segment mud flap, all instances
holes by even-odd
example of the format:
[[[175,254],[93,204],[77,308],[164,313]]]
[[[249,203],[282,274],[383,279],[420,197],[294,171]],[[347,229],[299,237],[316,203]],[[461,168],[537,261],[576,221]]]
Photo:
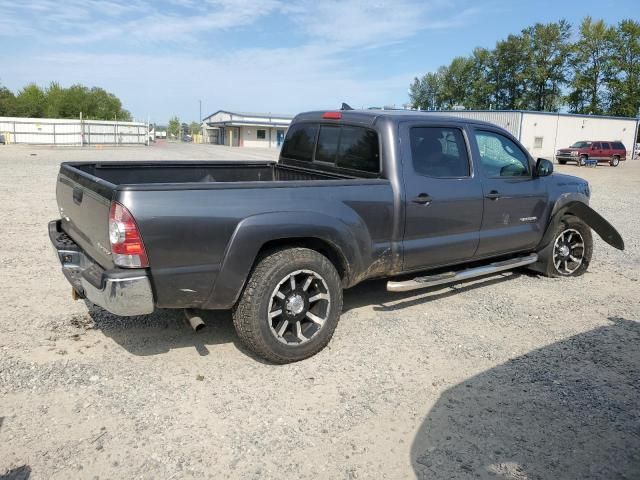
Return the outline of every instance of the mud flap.
[[[615,228],[605,219],[599,214],[587,205],[579,202],[576,202],[572,204],[570,209],[571,213],[581,218],[586,223],[607,243],[613,247],[620,250],[624,250],[624,242],[621,236]]]

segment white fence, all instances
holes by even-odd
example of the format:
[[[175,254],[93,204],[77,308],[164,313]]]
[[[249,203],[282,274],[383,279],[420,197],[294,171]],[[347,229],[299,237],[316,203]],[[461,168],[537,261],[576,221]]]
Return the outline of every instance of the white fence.
[[[5,143],[53,145],[130,145],[134,144],[143,145],[148,144],[148,126],[144,123],[91,120],[22,118],[14,117],[0,117],[0,135],[4,135]]]

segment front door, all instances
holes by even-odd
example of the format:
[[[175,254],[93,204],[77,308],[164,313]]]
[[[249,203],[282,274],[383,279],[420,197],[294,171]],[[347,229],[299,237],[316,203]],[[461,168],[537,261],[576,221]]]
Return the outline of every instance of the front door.
[[[524,250],[535,247],[541,238],[546,224],[544,216],[547,199],[546,183],[532,174],[533,162],[523,148],[512,139],[500,132],[489,127],[474,128],[475,147],[480,166],[484,199],[484,211],[479,246],[475,257],[484,257]]]
[[[478,245],[483,205],[481,180],[474,174],[464,128],[454,123],[437,126],[410,122],[401,125],[402,165],[405,189],[405,230],[403,240],[404,270],[409,271],[462,262],[472,257]]]

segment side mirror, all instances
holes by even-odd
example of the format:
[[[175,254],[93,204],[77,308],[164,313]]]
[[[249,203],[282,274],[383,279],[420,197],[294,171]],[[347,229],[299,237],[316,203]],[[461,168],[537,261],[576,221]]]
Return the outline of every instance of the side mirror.
[[[552,174],[554,169],[552,162],[547,159],[543,158],[538,158],[536,164],[536,170],[537,176],[541,177],[548,176]]]

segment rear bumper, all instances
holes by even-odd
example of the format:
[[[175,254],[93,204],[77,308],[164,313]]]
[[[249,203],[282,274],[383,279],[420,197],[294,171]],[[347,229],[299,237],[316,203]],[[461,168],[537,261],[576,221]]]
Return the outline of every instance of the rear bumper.
[[[132,316],[152,313],[154,309],[154,299],[149,277],[144,269],[118,270],[104,270],[87,255],[81,249],[66,233],[62,231],[59,220],[50,222],[48,226],[50,239],[58,258],[61,263],[63,273],[77,293],[112,313],[121,316]]]

